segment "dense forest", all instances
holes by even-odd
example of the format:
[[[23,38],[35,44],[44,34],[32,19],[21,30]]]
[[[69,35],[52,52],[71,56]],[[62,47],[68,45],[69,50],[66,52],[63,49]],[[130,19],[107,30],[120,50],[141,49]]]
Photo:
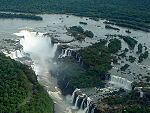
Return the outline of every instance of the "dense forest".
[[[67,29],[68,33],[72,36],[75,37],[76,40],[83,41],[86,37],[93,38],[94,36],[93,32],[88,30],[83,31],[85,30],[80,26],[73,26],[68,29],[67,27]]]
[[[37,20],[42,20],[42,17],[31,14],[20,14],[6,13],[0,13],[0,18],[20,18],[24,19]]]
[[[102,103],[106,104],[106,102],[108,106],[112,108],[110,109],[103,109],[104,112],[109,113],[149,113],[150,111],[150,105],[149,101],[150,101],[149,95],[150,91],[149,89],[145,89],[142,91],[145,91],[145,95],[142,99],[140,96],[140,92],[138,90],[134,90],[130,92],[130,93],[125,96],[121,97],[114,97],[116,96],[109,97],[103,100]],[[99,108],[96,109],[99,109],[101,112],[101,110],[100,106]]]
[[[13,60],[8,57],[6,57],[2,54],[0,54],[0,97],[0,112],[3,113],[14,113],[12,112],[21,113],[52,113],[53,109],[53,103],[51,99],[41,85],[38,83],[37,78],[33,71],[27,66],[22,64],[19,62]]]
[[[99,86],[103,87],[106,74],[108,74],[108,71],[112,68],[111,63],[115,58],[112,55],[121,49],[121,41],[118,39],[114,39],[109,42],[109,47],[106,46],[107,41],[105,40],[101,40],[101,41],[86,48],[80,50],[75,54],[78,54],[78,58],[76,58],[76,55],[72,56],[73,57],[67,58],[59,59],[59,64],[60,66],[57,72],[59,72],[61,76],[58,77],[58,78],[60,89],[62,89],[63,94],[73,93],[71,92],[73,92],[75,88],[83,88]]]
[[[150,24],[150,1],[148,0],[41,0],[12,0],[14,1],[6,0],[0,0],[0,10],[3,11],[23,12],[26,13],[65,13],[72,14],[80,16],[96,17],[105,18],[112,21],[117,25],[125,27],[128,27],[145,31],[149,31],[150,27],[149,22]]]

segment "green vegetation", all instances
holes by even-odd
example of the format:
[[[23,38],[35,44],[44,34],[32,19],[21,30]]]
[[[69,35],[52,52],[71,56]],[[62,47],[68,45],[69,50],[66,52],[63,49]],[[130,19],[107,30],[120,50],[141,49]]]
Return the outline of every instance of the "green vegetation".
[[[74,26],[70,27],[70,30],[75,31],[79,33],[84,33],[84,29],[80,26]]]
[[[109,51],[112,53],[117,53],[120,49],[121,51],[121,41],[119,39],[113,38],[115,39],[111,39],[109,44],[108,45]]]
[[[0,54],[0,86],[0,110],[1,112],[5,112],[9,113],[10,112],[14,112],[19,104],[23,102],[28,96],[30,92],[29,87],[30,89],[29,84],[27,78],[23,72],[23,71],[18,68],[20,65],[19,63],[15,62],[8,58],[5,58],[4,55]]]
[[[129,36],[127,36],[117,35],[122,39],[128,44],[131,49],[135,49],[134,48],[137,43],[137,41]]]
[[[122,70],[120,71],[125,71],[129,66],[130,65],[126,64],[120,68]]]
[[[131,32],[129,29],[125,31],[125,32],[130,34]]]
[[[126,47],[124,51],[124,52],[128,52],[129,51]]]
[[[120,56],[124,58],[125,56],[126,58],[126,52],[124,52],[118,55],[119,56]]]
[[[85,22],[79,22],[79,24],[87,25],[87,23]]]
[[[64,89],[62,91],[66,93],[67,92],[72,93],[72,91],[76,88],[84,88],[98,86],[104,85],[105,84],[101,81],[105,79],[105,75],[107,74],[108,70],[110,70],[112,68],[111,63],[112,59],[113,59],[108,49],[105,45],[107,41],[105,40],[101,40],[100,42],[86,48],[79,50],[78,53],[80,57],[80,63],[83,65],[80,65],[76,63],[74,58],[72,56],[71,58],[67,60],[67,57],[65,61],[66,62],[68,63],[66,65],[65,62],[63,66],[59,68],[59,72],[61,69],[65,69],[66,66],[70,66],[66,69],[66,71],[61,71],[64,72],[60,74],[61,76],[63,75],[65,76],[64,79],[61,78],[60,81],[64,80],[66,84],[69,83],[66,89],[62,88],[60,89]],[[63,84],[59,85],[62,86],[62,85]],[[66,88],[66,85],[65,86]]]
[[[89,19],[96,21],[99,21],[99,18],[95,17],[90,17]]]
[[[46,92],[39,83],[38,84],[37,78],[33,71],[27,66],[22,64],[21,63],[10,59],[11,58],[6,57],[2,54],[0,54],[0,97],[0,112],[7,113],[11,113],[15,112],[20,113],[40,113],[42,112],[49,113],[47,112],[52,113],[53,109],[53,103],[52,101]],[[26,102],[28,98],[32,98],[27,101],[29,102]]]
[[[138,62],[141,63],[144,59],[148,58],[148,54],[149,55],[148,51],[144,51],[146,52],[140,54]]]
[[[105,113],[106,112],[108,112],[119,113],[117,112],[124,113],[148,113],[150,112],[150,108],[149,99],[145,97],[142,98],[141,99],[140,94],[138,90],[134,90],[132,91],[128,94],[126,96],[120,97],[108,97],[108,98],[103,100],[103,103],[108,104],[110,108],[111,107],[113,108],[111,109],[106,109]],[[146,94],[147,95],[149,95],[149,91],[150,92],[148,89],[146,92],[144,91]]]
[[[24,19],[37,20],[42,20],[42,17],[34,15],[28,14],[20,14],[6,13],[0,13],[0,18],[20,18]]]
[[[93,38],[94,35],[92,31],[87,31],[89,30],[84,31],[84,29],[80,26],[73,26],[68,29],[66,30],[70,33],[72,33],[70,34],[76,38],[74,39],[81,41],[85,39],[86,37]]]
[[[129,60],[132,64],[136,59],[136,58],[132,56],[129,56]]]
[[[119,31],[121,29],[114,27],[113,27],[109,25],[105,25],[106,30],[107,29],[111,29]]]
[[[85,36],[92,38],[94,37],[94,36],[93,32],[87,30],[84,32]]]
[[[8,1],[0,0],[0,10],[3,11],[23,12],[28,13],[70,13],[75,15],[82,16],[92,17],[93,19],[98,20],[98,18],[104,18],[108,20],[112,21],[117,24],[116,25],[133,28],[133,29],[137,29],[147,31],[149,31],[150,25],[149,26],[150,20],[150,1],[148,0],[136,0],[138,1],[132,0],[106,0],[86,0],[88,1],[80,0],[43,0],[45,1],[37,0],[29,0],[31,1],[18,0]]]
[[[106,21],[102,23],[106,24],[115,25],[115,23],[114,22]]]
[[[143,47],[141,43],[139,43],[138,46],[138,51],[135,53],[139,54],[143,52],[142,51]]]

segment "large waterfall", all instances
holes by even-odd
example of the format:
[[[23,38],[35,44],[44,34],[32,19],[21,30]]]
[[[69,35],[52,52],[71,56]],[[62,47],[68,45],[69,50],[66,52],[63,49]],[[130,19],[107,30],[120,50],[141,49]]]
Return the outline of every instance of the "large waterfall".
[[[35,72],[36,72],[37,75],[40,69],[43,73],[43,69],[44,70],[48,72],[49,70],[49,65],[48,61],[54,57],[55,55],[56,50],[57,48],[57,44],[54,44],[54,46],[51,42],[51,38],[44,35],[42,34],[44,33],[32,32],[31,32],[24,30],[18,33],[15,33],[17,36],[24,37],[20,39],[20,43],[22,46],[23,52],[28,53],[33,61],[34,65],[33,67]],[[21,55],[19,51],[16,51],[16,54],[21,57]],[[41,64],[37,66],[36,64]],[[38,67],[39,66],[41,67]]]
[[[26,58],[28,61],[28,56],[30,60],[31,58],[31,65],[33,69],[38,76],[37,77],[40,84],[42,84],[49,94],[53,100],[55,104],[55,112],[58,113],[66,113],[66,107],[65,103],[63,99],[64,99],[58,87],[57,88],[57,83],[55,78],[51,76],[50,71],[54,64],[52,59],[55,57],[55,53],[57,49],[57,44],[51,42],[51,38],[47,36],[42,33],[36,32],[31,32],[24,30],[18,33],[14,33],[20,38],[20,45],[22,45],[22,49],[11,52],[11,54],[10,56],[15,59],[18,58],[20,59],[17,59],[22,61],[25,60],[24,62],[26,63]],[[21,58],[22,56],[22,60]]]
[[[112,75],[111,74],[110,83],[115,85],[117,87],[121,87],[128,90],[132,90],[131,82],[132,84],[132,82],[124,78],[118,76]]]

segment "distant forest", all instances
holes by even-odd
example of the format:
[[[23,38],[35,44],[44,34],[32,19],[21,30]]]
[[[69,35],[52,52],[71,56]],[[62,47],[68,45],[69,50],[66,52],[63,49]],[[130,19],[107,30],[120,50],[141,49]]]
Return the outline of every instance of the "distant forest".
[[[105,18],[114,22],[118,25],[120,26],[127,27],[135,29],[137,29],[145,31],[149,31],[150,27],[150,0],[0,0],[0,10],[3,11],[23,12],[26,13],[69,13],[80,16],[96,17]]]

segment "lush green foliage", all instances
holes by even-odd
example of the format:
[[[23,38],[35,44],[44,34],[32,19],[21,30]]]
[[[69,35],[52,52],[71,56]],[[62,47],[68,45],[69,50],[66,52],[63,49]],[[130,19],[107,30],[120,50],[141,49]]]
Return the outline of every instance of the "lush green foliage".
[[[124,32],[128,33],[131,33],[131,31],[129,29]]]
[[[20,113],[20,112],[25,113],[42,113],[40,112],[48,113],[52,113],[53,109],[53,103],[52,101],[46,92],[38,82],[35,74],[28,66],[24,65],[19,62],[9,59],[11,58],[6,57],[2,54],[0,54],[0,97],[0,112],[7,113],[17,112]],[[26,101],[29,96],[31,96],[31,98],[27,104]],[[30,84],[32,84],[33,88],[32,88]],[[33,92],[33,94],[30,93]],[[22,104],[24,103],[26,103],[26,104]]]
[[[125,71],[129,66],[130,65],[126,64],[120,68],[122,70],[120,71]]]
[[[107,74],[108,70],[110,70],[112,68],[111,64],[112,58],[111,54],[108,49],[105,45],[107,41],[105,40],[100,40],[102,41],[86,48],[79,50],[78,52],[80,59],[80,65],[73,61],[76,59],[72,58],[67,61],[67,57],[65,61],[67,64],[62,65],[62,69],[63,69],[62,73],[60,74],[62,78],[62,75],[65,75],[64,79],[62,79],[61,77],[60,82],[64,82],[62,80],[64,80],[68,85],[66,89],[64,88],[60,88],[63,89],[63,92],[68,91],[66,92],[71,92],[76,88],[82,88],[98,86],[104,85],[105,84],[101,81],[105,79],[105,75]],[[59,71],[61,70],[61,67],[60,66]],[[65,69],[66,65],[68,68]],[[62,85],[63,84],[59,85],[62,86]],[[67,71],[64,71],[65,70]],[[66,88],[66,85],[65,86]]]
[[[93,38],[94,35],[92,31],[87,31],[89,30],[84,31],[84,29],[80,26],[74,26],[70,27],[69,29],[67,29],[69,33],[72,33],[70,34],[76,38],[74,39],[81,41],[85,39],[86,37]]]
[[[92,38],[94,37],[94,35],[92,31],[85,30],[87,31],[84,32],[85,36]]]
[[[71,28],[70,26],[70,30],[75,31],[77,31],[79,33],[84,33],[84,29],[80,26],[72,26]]]
[[[10,59],[5,57],[4,55],[0,54],[0,86],[0,112],[10,113],[15,111],[15,110],[18,106],[21,103],[28,97],[29,93],[29,85],[28,80],[25,75],[23,71],[20,68],[19,70],[20,65],[21,64]]]
[[[150,28],[149,24],[150,22],[150,1],[148,0],[100,0],[25,0],[12,0],[14,1],[8,0],[0,0],[0,10],[3,11],[13,11],[17,12],[36,13],[70,13],[76,15],[81,16],[98,17],[105,18],[112,21],[118,25],[131,28],[138,29],[146,31]]]
[[[23,113],[43,113],[41,112],[46,113],[53,113],[53,102],[52,100],[47,93],[39,83],[38,84],[37,78],[34,72],[32,71],[34,70],[29,69],[29,67],[25,65],[21,65],[23,66],[19,67],[23,70],[28,79],[33,85],[33,95],[30,101],[30,102],[27,103],[19,108],[18,108],[17,112],[20,113],[20,112]]]
[[[87,23],[85,22],[79,22],[80,24],[87,25]]]
[[[117,53],[121,48],[121,41],[120,40],[115,38],[116,39],[111,39],[109,44],[108,45],[109,51],[112,53]]]
[[[113,27],[109,25],[105,25],[106,30],[107,29],[111,29],[119,31],[121,29],[114,27]]]
[[[37,20],[42,20],[42,17],[34,15],[29,14],[31,15],[27,14],[18,14],[4,13],[0,13],[0,18],[20,18],[24,19]]]
[[[146,52],[140,54],[138,62],[141,63],[144,59],[148,58],[148,54],[149,55],[148,51],[144,51]]]
[[[72,83],[75,83],[71,86],[74,86],[79,85],[77,86],[82,87],[82,85],[80,85],[85,83],[85,86],[89,87],[94,86],[97,84],[98,84],[99,80],[104,79],[105,79],[105,75],[108,71],[109,70],[111,69],[111,58],[112,60],[111,54],[110,54],[108,49],[105,45],[106,41],[102,41],[100,42],[95,44],[89,47],[88,47],[85,49],[79,51],[80,56],[84,66],[85,66],[87,70],[86,73],[79,76],[77,76],[74,78]]]
[[[129,60],[132,64],[136,59],[136,58],[132,56],[129,56]]]
[[[125,56],[126,58],[126,52],[124,52],[118,55],[119,56],[120,56],[124,58]]]
[[[131,49],[135,49],[134,48],[137,43],[137,41],[129,36],[125,36],[119,35],[119,37],[123,39],[129,46]]]
[[[138,44],[138,49],[137,54],[143,53],[142,52],[143,47],[141,43]]]
[[[103,102],[107,103],[109,105],[114,107],[115,108],[117,109],[112,109],[109,111],[109,108],[107,112],[112,112],[114,113],[118,112],[123,113],[148,113],[150,112],[150,108],[149,99],[145,98],[146,97],[140,98],[140,94],[137,90],[133,90],[132,92],[125,96],[121,97],[108,97],[108,98],[103,100]]]

